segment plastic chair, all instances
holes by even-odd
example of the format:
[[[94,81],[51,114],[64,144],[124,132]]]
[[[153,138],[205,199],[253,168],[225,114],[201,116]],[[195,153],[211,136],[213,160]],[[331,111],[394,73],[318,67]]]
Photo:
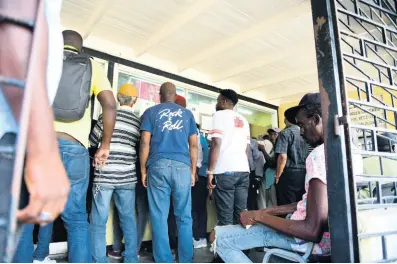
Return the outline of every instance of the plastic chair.
[[[275,256],[295,262],[302,263],[307,263],[309,258],[310,257],[314,247],[314,243],[312,242],[308,242],[307,252],[303,255],[302,255],[296,252],[286,250],[277,248],[267,249],[269,248],[264,248],[265,254],[263,261],[263,263],[269,263],[270,258],[274,255]]]

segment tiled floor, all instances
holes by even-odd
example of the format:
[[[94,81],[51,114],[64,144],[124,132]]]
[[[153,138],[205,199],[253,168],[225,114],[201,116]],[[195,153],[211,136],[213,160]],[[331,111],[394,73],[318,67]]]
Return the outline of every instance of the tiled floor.
[[[214,256],[212,252],[210,252],[209,248],[204,248],[202,249],[196,249],[194,252],[194,262],[197,263],[210,263],[214,260]],[[142,252],[139,261],[139,263],[152,263],[154,262],[152,256],[152,254],[148,252]],[[250,254],[250,257],[253,262],[257,263],[261,263],[263,258],[263,253],[261,252],[257,252],[253,249]],[[57,260],[58,263],[67,263],[67,259],[66,256],[52,256],[53,259]],[[117,263],[119,262],[109,259],[110,263]]]

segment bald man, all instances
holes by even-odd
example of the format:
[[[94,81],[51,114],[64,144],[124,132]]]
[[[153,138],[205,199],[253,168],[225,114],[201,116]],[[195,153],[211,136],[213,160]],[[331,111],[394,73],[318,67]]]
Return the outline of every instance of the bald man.
[[[173,263],[173,258],[169,243],[167,221],[171,196],[178,228],[178,250],[179,262],[188,263],[193,261],[192,221],[191,214],[191,188],[195,183],[197,159],[197,132],[196,123],[192,112],[174,103],[176,98],[176,89],[174,84],[168,82],[161,85],[160,90],[160,99],[161,103],[146,110],[142,117],[141,132],[140,157],[142,178],[142,183],[148,190],[149,204],[153,238],[153,255],[156,262]]]

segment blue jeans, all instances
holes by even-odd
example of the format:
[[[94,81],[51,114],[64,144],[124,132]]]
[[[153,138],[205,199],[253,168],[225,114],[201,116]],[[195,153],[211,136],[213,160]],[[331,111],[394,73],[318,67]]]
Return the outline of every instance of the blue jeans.
[[[61,157],[71,185],[71,189],[68,198],[66,206],[61,216],[67,232],[68,252],[68,260],[72,263],[82,263],[92,262],[90,244],[90,237],[88,220],[88,216],[86,210],[86,197],[89,180],[89,167],[90,169],[88,150],[79,143],[61,139],[58,139],[59,148]],[[33,248],[32,227],[27,226],[23,232],[14,257],[14,262],[32,262]],[[49,241],[51,238],[51,232],[46,232],[46,238],[43,237],[44,241]]]
[[[262,224],[256,224],[247,230],[239,225],[219,226],[215,228],[216,233],[215,248],[216,252],[222,259],[226,263],[248,263],[252,262],[243,252],[243,250],[259,247],[275,247],[292,251],[291,245],[296,243],[294,238],[278,232]]]
[[[141,247],[146,227],[149,215],[149,207],[148,203],[147,190],[139,180],[136,185],[135,196],[135,202],[137,222],[137,251],[139,251]],[[122,251],[122,241],[123,235],[122,231],[120,227],[120,221],[119,216],[117,210],[115,210],[113,216],[113,234],[114,236],[113,251]]]
[[[106,254],[106,225],[108,218],[108,214],[112,197],[113,195],[119,216],[121,227],[125,240],[125,250],[123,253],[125,263],[138,263],[137,248],[137,234],[135,218],[135,188],[136,184],[131,184],[120,186],[107,186],[94,184],[93,189],[93,195],[92,208],[90,220],[91,226],[91,238],[93,257],[94,262],[101,263],[107,263],[108,261]]]
[[[165,263],[173,263],[173,258],[169,244],[167,219],[169,214],[170,202],[171,196],[178,229],[178,250],[179,262],[184,263],[189,263],[193,261],[192,221],[191,212],[191,177],[190,166],[183,163],[167,159],[160,159],[148,167],[148,194],[150,213],[152,228],[153,255],[156,262]]]
[[[214,175],[216,184],[216,187],[214,193],[217,217],[218,221],[217,225],[222,226],[227,225],[238,224],[241,212],[247,209],[247,205],[249,182],[249,172],[226,172],[228,173]]]
[[[45,226],[40,227],[39,231],[38,240],[38,244],[36,250],[34,250],[33,239],[33,234],[34,224],[25,224],[23,228],[17,249],[14,256],[13,262],[20,263],[27,262],[25,263],[30,263],[34,260],[43,261],[49,254],[49,248],[51,240],[52,234],[53,222]]]

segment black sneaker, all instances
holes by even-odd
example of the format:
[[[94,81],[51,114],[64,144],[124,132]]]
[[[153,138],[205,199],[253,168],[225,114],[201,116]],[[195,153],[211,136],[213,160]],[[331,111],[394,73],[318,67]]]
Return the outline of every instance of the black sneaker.
[[[111,250],[113,251],[108,252],[108,257],[114,260],[121,260],[122,258],[122,252],[120,251],[115,251]]]

